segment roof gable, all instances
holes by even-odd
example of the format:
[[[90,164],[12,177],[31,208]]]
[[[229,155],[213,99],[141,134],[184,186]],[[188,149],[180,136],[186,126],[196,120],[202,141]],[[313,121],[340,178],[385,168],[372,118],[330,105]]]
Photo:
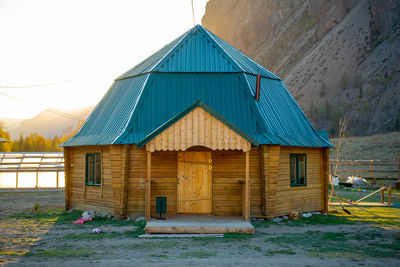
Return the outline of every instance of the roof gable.
[[[147,150],[151,152],[163,150],[177,150],[184,151],[190,147],[195,146],[204,146],[214,150],[218,149],[233,150],[242,150],[245,152],[251,150],[251,144],[258,146],[258,142],[237,127],[200,101],[198,101],[162,125],[137,144],[139,148],[146,144]]]

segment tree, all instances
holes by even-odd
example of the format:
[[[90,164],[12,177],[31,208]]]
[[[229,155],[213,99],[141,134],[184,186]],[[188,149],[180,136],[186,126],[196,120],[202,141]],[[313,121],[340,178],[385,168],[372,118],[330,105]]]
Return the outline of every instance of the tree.
[[[3,127],[3,123],[0,122],[0,138],[10,141],[8,142],[0,142],[0,152],[9,152],[11,151],[12,143],[9,133]]]

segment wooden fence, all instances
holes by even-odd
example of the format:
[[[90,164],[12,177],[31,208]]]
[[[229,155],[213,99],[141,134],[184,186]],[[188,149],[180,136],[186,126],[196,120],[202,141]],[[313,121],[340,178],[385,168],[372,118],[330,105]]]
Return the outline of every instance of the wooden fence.
[[[19,185],[19,175],[22,173],[34,173],[36,177],[36,182],[34,188],[39,188],[39,173],[47,172],[48,173],[56,173],[55,177],[56,181],[55,183],[55,187],[58,188],[64,187],[64,184],[60,184],[60,172],[64,172],[64,156],[62,152],[0,152],[0,175],[3,173],[15,173],[15,187],[11,188],[22,188]],[[1,188],[5,188],[4,186]]]
[[[382,180],[390,180],[394,181],[400,179],[400,161],[395,162],[391,163],[384,163],[379,160],[355,160],[353,161],[349,160],[345,160],[337,162],[336,160],[331,160],[330,162],[331,172],[332,176],[337,165],[337,175],[340,177],[354,176],[361,177],[365,179],[370,180],[372,184],[376,184],[377,181]]]

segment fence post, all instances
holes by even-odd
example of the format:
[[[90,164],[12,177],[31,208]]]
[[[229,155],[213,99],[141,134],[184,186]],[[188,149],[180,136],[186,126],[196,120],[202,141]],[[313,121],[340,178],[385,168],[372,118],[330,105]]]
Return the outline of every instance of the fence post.
[[[18,188],[18,169],[16,172],[16,188]]]
[[[372,163],[373,165],[373,160],[370,160],[370,174],[372,179],[373,177],[373,166]]]
[[[389,205],[390,207],[391,203],[391,198],[392,184],[389,184],[388,191],[388,196],[387,205]]]
[[[385,189],[381,191],[381,202],[383,205],[384,201],[384,193]]]
[[[56,176],[56,186],[58,189],[59,185],[59,172],[57,169]]]
[[[38,177],[39,173],[38,175],[39,171],[37,169],[36,174],[36,190],[38,187]]]
[[[398,179],[400,179],[400,153],[399,151],[398,158]]]

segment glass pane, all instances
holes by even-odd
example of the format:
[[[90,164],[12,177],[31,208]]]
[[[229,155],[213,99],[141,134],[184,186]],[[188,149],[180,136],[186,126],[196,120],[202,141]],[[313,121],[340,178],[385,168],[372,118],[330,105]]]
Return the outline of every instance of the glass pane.
[[[92,155],[89,155],[87,158],[87,181],[89,184],[93,184],[94,181],[93,176],[94,164],[94,160]]]
[[[101,154],[97,153],[95,155],[95,183],[97,184],[101,184],[101,164],[100,155]]]
[[[305,182],[306,172],[306,162],[305,155],[298,155],[298,168],[299,180],[299,184],[304,185],[305,185],[306,181]]]
[[[296,184],[296,156],[291,155],[290,158],[290,183],[292,184]]]

